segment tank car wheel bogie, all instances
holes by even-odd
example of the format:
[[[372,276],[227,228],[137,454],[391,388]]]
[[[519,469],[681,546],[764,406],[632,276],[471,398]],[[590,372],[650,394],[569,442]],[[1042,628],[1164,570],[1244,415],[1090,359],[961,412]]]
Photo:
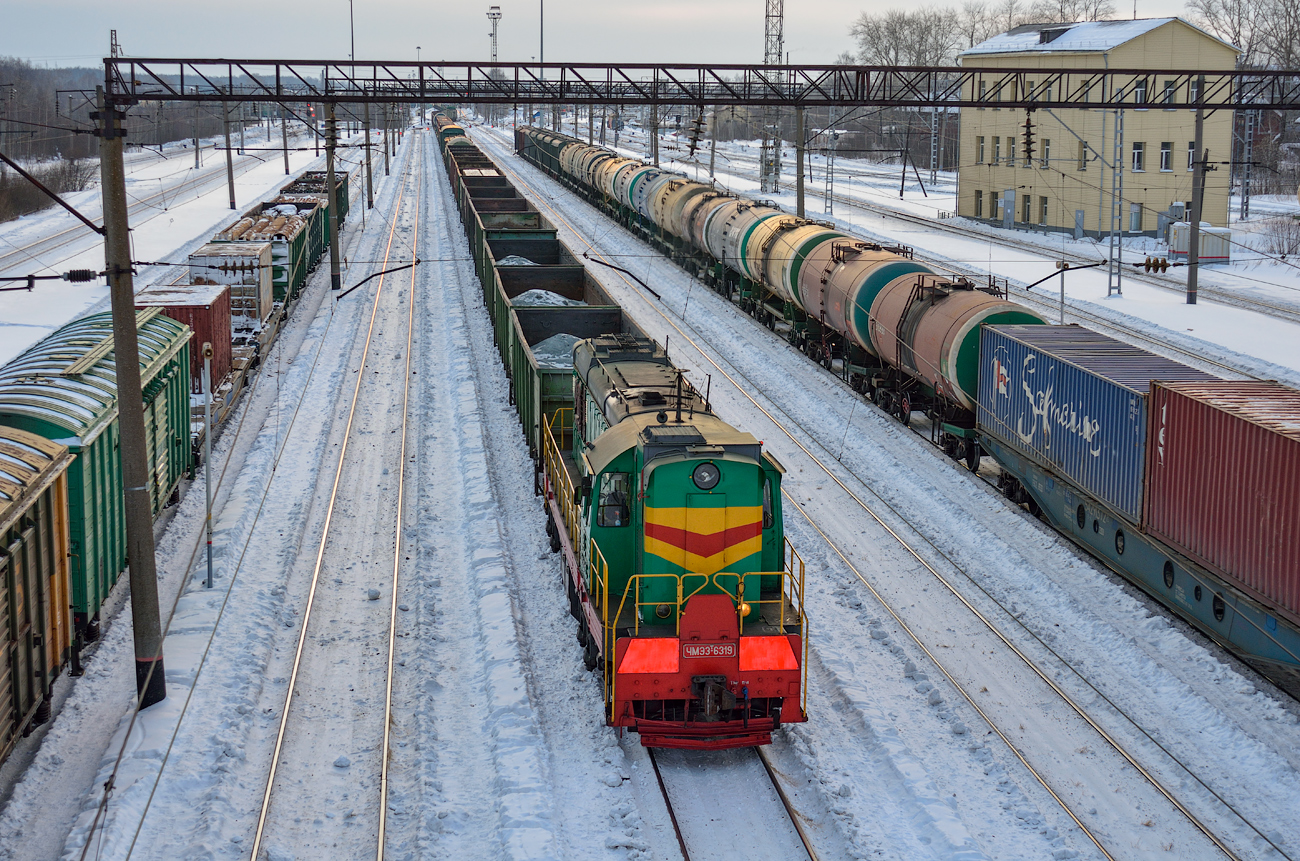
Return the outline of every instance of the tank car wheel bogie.
[[[910,426],[912,411],[910,397],[905,394],[897,398],[896,403],[896,415],[901,424],[906,427]]]

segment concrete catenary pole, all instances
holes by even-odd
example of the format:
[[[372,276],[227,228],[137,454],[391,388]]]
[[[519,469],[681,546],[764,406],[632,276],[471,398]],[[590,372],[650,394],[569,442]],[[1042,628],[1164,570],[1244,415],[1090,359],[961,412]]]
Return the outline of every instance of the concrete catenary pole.
[[[194,145],[195,167],[196,170],[201,167],[201,162],[199,136],[199,104],[196,100],[194,107],[193,120],[193,137]]]
[[[386,104],[383,107],[384,139],[384,156],[385,154],[384,166],[385,176],[390,176],[390,150],[391,146],[390,129],[390,106]]]
[[[797,168],[796,189],[796,215],[801,218],[805,216],[805,194],[804,183],[805,149],[804,110],[801,106],[795,110],[796,120],[795,136]]]
[[[1188,266],[1186,304],[1197,304],[1199,261],[1200,224],[1202,217],[1206,161],[1208,154],[1202,152],[1203,140],[1203,123],[1204,113],[1202,105],[1205,80],[1202,76],[1197,79],[1196,104],[1194,130],[1194,166],[1188,252]]]
[[[336,193],[335,156],[337,136],[334,102],[329,102],[326,107],[326,128],[325,133],[327,173],[328,226],[330,249],[330,268],[331,290],[341,290],[341,263],[339,243],[338,216],[339,204]]]
[[[289,156],[287,130],[287,111],[283,103],[281,106],[281,120],[282,144],[285,175],[290,175],[291,171]]]
[[[373,208],[374,202],[372,171],[372,157],[370,111],[370,104],[367,100],[364,104],[364,127],[365,143],[364,148],[366,159],[367,208]]]
[[[237,209],[233,171],[233,156],[231,146],[228,106],[224,100],[221,104],[223,115],[223,123],[228,182],[229,202],[229,208],[233,210]]]
[[[136,689],[141,709],[166,699],[166,692],[158,598],[151,496],[148,487],[150,480],[142,394],[123,154],[123,116],[109,101],[102,86],[98,90],[102,195],[105,232],[105,255],[112,310],[123,491],[135,655]],[[106,68],[106,82],[111,86],[112,76]]]

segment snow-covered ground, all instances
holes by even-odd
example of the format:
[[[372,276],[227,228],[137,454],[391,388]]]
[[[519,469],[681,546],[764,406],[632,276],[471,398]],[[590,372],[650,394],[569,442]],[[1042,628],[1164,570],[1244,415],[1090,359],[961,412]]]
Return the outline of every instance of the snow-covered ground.
[[[92,858],[248,858],[309,584],[322,546],[318,604],[307,634],[311,651],[297,683],[265,845],[272,860],[363,856],[374,847],[387,607],[398,602],[388,847],[391,858],[680,858],[651,767],[637,740],[602,727],[600,681],[582,668],[556,557],[549,553],[532,471],[433,134],[409,133],[364,230],[349,219],[346,285],[417,254],[427,262],[335,301],[320,267],[251,394],[216,446],[216,589],[202,588],[203,485],[196,481],[167,521],[159,543],[160,595],[177,609],[165,646],[170,697],[131,725],[130,608],[113,614],[81,680],[61,679],[59,716],[24,742],[1,774],[0,858],[79,858],[90,834]],[[953,595],[958,592],[1245,858],[1280,857],[1201,786],[1209,785],[1292,857],[1300,855],[1300,710],[877,411],[802,356],[508,152],[503,139],[475,132],[480,145],[511,170],[571,245],[625,264],[662,294],[656,302],[632,283],[595,271],[607,290],[702,383],[707,372],[720,415],[759,436],[787,467],[786,529],[807,563],[812,640],[808,723],[782,729],[770,750],[825,858],[1101,858],[1095,847],[990,727],[998,726],[1117,858],[1218,857],[1218,852],[1095,738]],[[141,222],[135,238],[171,255],[206,237],[209,221],[189,235],[153,239],[163,221]],[[414,319],[407,462],[398,464],[408,314]],[[223,180],[196,203],[228,218]],[[401,543],[394,531],[398,469],[407,482]],[[93,836],[89,830],[119,752],[123,762]],[[329,537],[322,528],[338,468],[340,505]],[[721,804],[746,805],[745,787],[721,785]],[[904,550],[888,529],[907,539],[953,591]],[[361,398],[341,464],[347,417],[358,385]],[[945,677],[945,670],[973,696],[969,703]],[[1206,341],[1221,347],[1208,314]]]

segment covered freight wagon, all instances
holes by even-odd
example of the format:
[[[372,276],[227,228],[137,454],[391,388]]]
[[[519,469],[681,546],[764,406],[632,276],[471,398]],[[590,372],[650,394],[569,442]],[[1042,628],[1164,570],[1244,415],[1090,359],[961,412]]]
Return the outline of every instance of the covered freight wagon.
[[[126,564],[126,537],[118,424],[116,371],[111,314],[106,312],[79,319],[54,332],[0,369],[0,426],[17,428],[65,444],[75,457],[67,471],[71,562],[72,603],[77,633],[93,640],[97,633],[96,617],[100,607]],[[189,422],[190,328],[151,308],[136,313],[149,466],[149,490],[155,517],[163,509],[190,467]]]
[[[1148,410],[1147,399],[1152,380],[1211,382],[1212,376],[1079,326],[985,326],[981,334],[978,415],[978,429],[1087,492],[1136,525],[1141,522]]]
[[[215,391],[230,373],[232,366],[230,288],[226,285],[195,284],[191,285],[154,285],[136,293],[135,306],[137,310],[153,307],[159,308],[166,316],[188,326],[194,333],[191,349],[190,394],[201,394],[204,362],[202,346],[205,342],[212,344],[213,352],[211,363],[211,388]]]
[[[1300,625],[1300,392],[1271,382],[1217,381],[1192,383],[1154,383],[1151,392],[1151,431],[1147,454],[1146,529],[1155,536]]]
[[[52,683],[70,654],[71,630],[68,585],[69,545],[66,472],[73,457],[63,445],[15,428],[0,427],[0,763],[29,725],[42,723],[48,716]]]

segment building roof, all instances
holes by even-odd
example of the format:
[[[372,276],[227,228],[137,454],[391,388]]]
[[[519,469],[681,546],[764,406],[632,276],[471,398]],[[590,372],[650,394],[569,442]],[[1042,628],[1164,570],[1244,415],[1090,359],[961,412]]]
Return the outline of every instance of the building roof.
[[[1017,53],[1081,53],[1109,51],[1169,23],[1177,21],[1236,51],[1239,49],[1181,19],[1174,17],[1144,19],[1095,21],[1049,24],[1026,24],[984,41],[961,53],[959,57]]]

